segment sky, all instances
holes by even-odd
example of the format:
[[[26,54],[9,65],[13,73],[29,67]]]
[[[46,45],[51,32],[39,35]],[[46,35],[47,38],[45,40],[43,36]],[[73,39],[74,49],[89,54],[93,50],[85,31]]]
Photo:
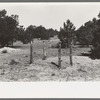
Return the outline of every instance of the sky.
[[[7,11],[7,15],[13,15],[11,14],[18,15],[19,15],[19,24],[24,26],[25,27],[29,26],[30,25],[34,25],[38,26],[41,25],[48,29],[49,28],[51,28],[59,30],[61,26],[62,27],[63,27],[63,23],[67,21],[67,19],[71,19],[69,20],[75,25],[76,29],[78,28],[86,22],[93,19],[94,17],[97,18],[98,18],[97,15],[99,14],[100,10],[100,5],[99,1],[98,3],[70,3],[66,2],[68,3],[0,3],[0,10],[6,9],[5,10]]]

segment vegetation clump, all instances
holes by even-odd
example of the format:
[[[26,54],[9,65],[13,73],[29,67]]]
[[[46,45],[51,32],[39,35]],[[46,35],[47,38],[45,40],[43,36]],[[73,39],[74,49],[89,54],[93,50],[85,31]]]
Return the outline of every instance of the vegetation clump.
[[[13,59],[11,59],[10,65],[15,65],[19,64],[19,62]]]
[[[7,53],[7,50],[3,50],[2,53]]]

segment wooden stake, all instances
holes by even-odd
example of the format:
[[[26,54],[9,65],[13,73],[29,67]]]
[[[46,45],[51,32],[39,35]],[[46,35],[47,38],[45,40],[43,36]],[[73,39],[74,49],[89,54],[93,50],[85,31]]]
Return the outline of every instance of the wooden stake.
[[[30,44],[30,64],[33,63],[33,41],[31,41]]]
[[[43,60],[46,60],[47,56],[46,49],[46,44],[44,39],[43,42]]]
[[[60,69],[61,67],[61,42],[59,42],[58,55],[58,65]]]
[[[70,38],[70,65],[72,66],[73,65],[72,54],[72,40]]]

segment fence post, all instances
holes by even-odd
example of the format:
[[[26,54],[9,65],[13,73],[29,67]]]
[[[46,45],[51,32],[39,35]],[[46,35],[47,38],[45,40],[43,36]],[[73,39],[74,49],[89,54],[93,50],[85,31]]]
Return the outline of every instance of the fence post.
[[[33,63],[33,39],[30,43],[30,64]]]
[[[61,42],[59,42],[58,55],[58,65],[60,69],[61,67]]]
[[[72,54],[72,39],[70,39],[70,65],[72,66],[73,65]]]
[[[43,60],[46,60],[47,56],[46,49],[46,44],[44,39],[43,42]]]

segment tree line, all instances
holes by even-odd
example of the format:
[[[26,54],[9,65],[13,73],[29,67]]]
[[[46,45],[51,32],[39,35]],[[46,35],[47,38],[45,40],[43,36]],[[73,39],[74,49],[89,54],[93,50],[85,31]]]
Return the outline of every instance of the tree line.
[[[58,31],[51,28],[49,29],[47,29],[41,25],[39,26],[37,26],[31,25],[26,28],[24,26],[20,25],[19,24],[19,18],[18,20],[19,16],[17,15],[13,15],[9,16],[8,17],[7,12],[4,8],[4,10],[1,10],[0,13],[0,44],[2,47],[12,45],[13,47],[13,43],[17,41],[20,41],[24,43],[24,44],[27,43],[31,42],[33,39],[37,38],[43,40],[47,40],[54,36],[55,35],[57,35]]]
[[[60,28],[60,30],[58,36],[62,44],[62,48],[69,47],[70,47],[71,44],[70,43],[74,44],[72,45],[78,44],[82,46],[86,46],[89,47],[87,46],[92,45],[91,50],[91,57],[96,58],[100,58],[100,12],[98,15],[98,19],[94,18],[91,20],[87,22],[76,30],[75,26],[74,25],[69,19],[65,22],[64,21],[63,28]]]
[[[72,45],[79,44],[83,46],[87,46],[92,45],[92,47],[91,49],[92,55],[96,56],[100,58],[100,12],[98,15],[98,19],[94,18],[91,20],[87,22],[83,25],[77,29],[76,28],[72,22],[68,19],[67,21],[63,23],[63,27],[60,28],[60,31],[54,30],[53,28],[47,29],[41,25],[39,26],[31,25],[26,28],[24,28],[24,26],[19,25],[19,16],[17,15],[13,15],[9,16],[8,17],[7,12],[5,9],[0,11],[0,44],[2,47],[12,45],[13,47],[13,43],[17,41],[20,41],[24,43],[29,43],[36,38],[39,39],[44,40],[48,40],[56,35],[57,35],[61,42],[61,47],[63,48],[68,47],[69,49],[70,45]]]

